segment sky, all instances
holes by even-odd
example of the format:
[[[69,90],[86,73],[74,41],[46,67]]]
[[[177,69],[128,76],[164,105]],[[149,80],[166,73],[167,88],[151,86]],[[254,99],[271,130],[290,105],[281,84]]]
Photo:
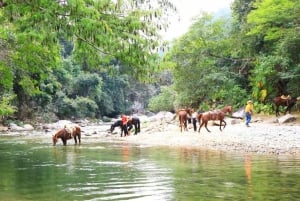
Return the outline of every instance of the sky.
[[[233,1],[234,0],[169,0],[177,7],[179,14],[179,16],[178,16],[171,21],[171,25],[167,31],[167,32],[163,34],[164,38],[168,40],[171,40],[182,35],[183,34],[188,31],[189,26],[191,25],[193,21],[193,17],[199,16],[200,13],[204,11],[206,12],[215,13],[219,11],[227,8],[230,9],[230,6]],[[180,21],[178,21],[178,18],[180,18]]]

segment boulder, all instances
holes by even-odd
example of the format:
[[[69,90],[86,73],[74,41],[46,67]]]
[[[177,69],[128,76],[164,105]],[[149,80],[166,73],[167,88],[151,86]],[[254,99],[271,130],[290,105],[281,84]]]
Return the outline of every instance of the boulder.
[[[233,113],[231,117],[234,118],[243,119],[245,116],[244,108],[245,109],[243,106],[242,108],[241,108],[237,111]]]
[[[27,131],[34,130],[34,127],[33,126],[29,124],[25,124],[22,126],[18,126],[18,125],[14,123],[10,123],[9,127],[11,131]]]
[[[24,130],[28,131],[33,130],[34,130],[34,127],[32,125],[28,124],[24,124],[23,126]]]
[[[278,119],[278,123],[282,124],[285,123],[291,122],[296,120],[296,117],[290,114],[286,114],[286,115],[279,118]]]
[[[18,125],[14,123],[10,123],[9,126],[11,131],[19,131],[23,130],[23,127],[19,126]]]

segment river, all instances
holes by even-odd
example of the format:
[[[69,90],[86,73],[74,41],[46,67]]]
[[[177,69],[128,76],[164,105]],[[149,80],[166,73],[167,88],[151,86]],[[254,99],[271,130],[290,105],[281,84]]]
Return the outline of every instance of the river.
[[[57,146],[52,146],[50,136],[36,135],[15,135],[0,135],[0,201],[19,201],[36,200],[41,201],[52,200],[88,200],[92,201],[103,200],[158,200],[162,201],[167,200],[189,201],[210,200],[300,200],[300,156],[284,156],[234,153],[190,148],[174,148],[159,146],[146,146],[129,144],[125,142],[109,142],[94,140],[75,146],[72,141],[66,146],[62,146],[60,142]]]

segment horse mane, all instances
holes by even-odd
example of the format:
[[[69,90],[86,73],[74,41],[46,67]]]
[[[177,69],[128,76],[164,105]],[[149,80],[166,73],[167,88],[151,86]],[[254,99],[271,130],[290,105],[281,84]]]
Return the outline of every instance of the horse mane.
[[[60,129],[52,136],[57,138],[60,134],[62,134],[63,131],[65,131],[66,127]]]

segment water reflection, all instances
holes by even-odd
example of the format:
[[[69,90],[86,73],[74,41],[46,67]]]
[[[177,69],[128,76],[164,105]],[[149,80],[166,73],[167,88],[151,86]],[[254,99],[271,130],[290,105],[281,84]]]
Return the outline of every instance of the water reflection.
[[[247,154],[246,156],[245,154],[245,173],[247,184],[247,198],[250,199],[252,198],[252,190],[251,175],[251,162],[252,158],[251,160],[251,155]]]
[[[229,153],[196,149],[182,148],[148,147],[134,146],[125,142],[121,143],[98,143],[84,144],[80,146],[59,146],[53,147],[47,140],[42,144],[40,140],[17,138],[0,138],[0,197],[6,200],[104,200],[184,200],[192,201],[207,200],[295,200],[300,199],[298,191],[300,184],[300,158],[296,156],[292,157],[283,157],[248,154]]]

